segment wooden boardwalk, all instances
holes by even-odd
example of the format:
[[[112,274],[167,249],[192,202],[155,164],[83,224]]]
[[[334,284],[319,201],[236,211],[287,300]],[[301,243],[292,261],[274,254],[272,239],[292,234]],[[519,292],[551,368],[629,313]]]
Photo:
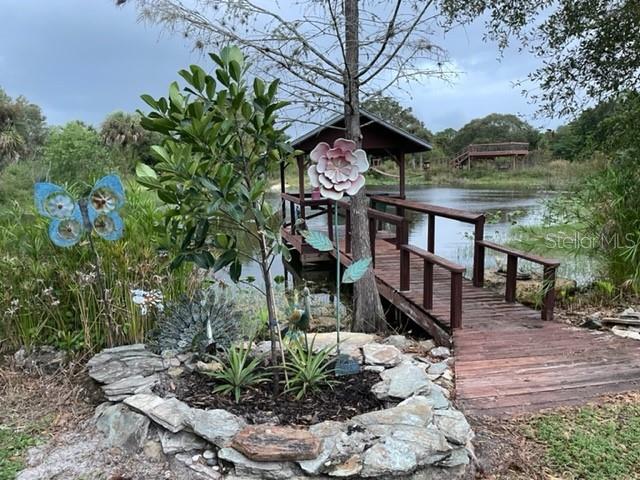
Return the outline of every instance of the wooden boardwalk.
[[[423,262],[415,256],[410,262],[411,280],[409,291],[400,291],[400,253],[393,244],[379,237],[376,241],[376,259],[375,272],[380,294],[442,342],[455,348],[456,400],[467,414],[499,416],[538,411],[542,409],[583,403],[603,395],[640,389],[640,342],[619,338],[608,333],[585,330],[554,322],[541,321],[540,312],[516,303],[506,303],[503,296],[485,288],[474,287],[470,281],[462,280],[462,329],[455,329],[451,337],[448,332],[450,309],[450,273],[439,267],[434,267],[433,310],[427,311],[422,307],[423,291]],[[349,254],[343,254],[343,263],[350,264]]]

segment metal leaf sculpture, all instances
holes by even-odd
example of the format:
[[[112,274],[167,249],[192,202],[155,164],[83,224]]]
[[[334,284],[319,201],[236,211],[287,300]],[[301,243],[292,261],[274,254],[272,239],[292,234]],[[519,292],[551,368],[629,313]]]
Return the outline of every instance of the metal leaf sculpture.
[[[94,232],[103,239],[113,241],[122,238],[124,228],[123,221],[118,212],[123,206],[125,202],[124,188],[120,179],[117,175],[107,175],[96,182],[88,196],[77,201],[61,187],[55,184],[46,182],[36,183],[34,188],[36,208],[41,215],[51,219],[48,230],[50,238],[54,244],[60,247],[70,247],[78,243],[85,232]]]
[[[56,246],[67,248],[77,244],[87,232],[91,251],[95,259],[96,275],[104,306],[104,311],[108,325],[107,340],[110,347],[115,341],[114,335],[118,334],[120,329],[116,323],[102,273],[101,261],[93,241],[93,233],[106,240],[113,241],[120,239],[123,234],[124,226],[119,210],[125,205],[125,195],[122,183],[118,176],[112,174],[104,177],[97,181],[87,196],[76,201],[66,190],[56,184],[44,182],[36,183],[34,187],[35,206],[40,214],[50,219],[48,233],[51,240]]]

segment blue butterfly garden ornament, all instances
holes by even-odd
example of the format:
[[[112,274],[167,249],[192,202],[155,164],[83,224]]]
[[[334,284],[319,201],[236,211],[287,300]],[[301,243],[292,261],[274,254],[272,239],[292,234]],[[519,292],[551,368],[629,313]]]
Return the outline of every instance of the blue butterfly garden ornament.
[[[35,184],[35,202],[38,212],[51,220],[48,231],[52,242],[59,247],[70,247],[78,243],[86,232],[90,234],[94,232],[105,240],[114,241],[122,237],[124,229],[123,221],[119,213],[125,202],[124,188],[120,179],[117,175],[107,175],[96,182],[88,196],[77,201],[66,191],[61,187],[52,183],[41,182]]]

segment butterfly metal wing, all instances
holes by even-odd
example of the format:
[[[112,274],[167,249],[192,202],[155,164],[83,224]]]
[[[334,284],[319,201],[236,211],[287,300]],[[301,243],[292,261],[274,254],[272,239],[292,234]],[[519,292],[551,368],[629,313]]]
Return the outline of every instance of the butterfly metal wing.
[[[34,189],[34,196],[36,208],[40,214],[48,218],[55,219],[61,219],[72,218],[78,209],[77,204],[71,195],[61,187],[52,183],[40,182],[35,184]]]
[[[53,218],[49,226],[49,235],[52,241],[56,246],[63,247],[71,247],[79,242],[85,230],[83,219],[80,209],[76,206],[71,216],[67,218]]]
[[[94,210],[94,215],[102,214],[106,214],[113,211],[119,210],[125,204],[125,197],[123,185],[119,177],[112,174],[104,177],[97,181],[92,190],[89,196],[88,202],[89,216],[93,216],[91,210]]]
[[[89,196],[87,204],[87,212],[88,218],[95,232],[101,237],[107,240],[114,241],[122,237],[124,228],[124,223],[117,211],[124,206],[125,200],[124,188],[120,179],[117,175],[108,175],[97,181]]]
[[[114,211],[107,213],[101,213],[92,218],[90,216],[91,223],[95,232],[101,237],[106,240],[113,241],[120,239],[122,237],[124,229],[124,222],[118,213]]]

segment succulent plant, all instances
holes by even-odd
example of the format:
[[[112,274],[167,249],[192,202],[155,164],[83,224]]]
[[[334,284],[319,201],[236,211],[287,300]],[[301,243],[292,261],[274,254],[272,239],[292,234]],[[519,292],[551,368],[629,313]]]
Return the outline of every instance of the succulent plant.
[[[171,351],[177,353],[187,352],[204,353],[228,348],[239,336],[242,313],[232,299],[218,288],[212,287],[197,291],[193,297],[182,296],[178,301],[169,304],[160,318],[153,330],[148,333],[147,344],[150,349],[158,353],[165,351]]]

